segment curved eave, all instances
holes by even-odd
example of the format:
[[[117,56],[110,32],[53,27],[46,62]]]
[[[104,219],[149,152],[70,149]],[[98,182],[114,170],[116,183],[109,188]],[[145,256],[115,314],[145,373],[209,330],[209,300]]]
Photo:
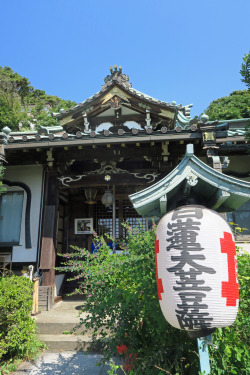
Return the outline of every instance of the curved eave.
[[[250,199],[250,183],[236,178],[225,175],[215,170],[204,163],[199,159],[193,155],[192,145],[188,145],[186,155],[179,165],[170,173],[160,181],[153,185],[137,193],[130,195],[129,197],[135,208],[140,215],[147,216],[162,216],[165,212],[169,210],[169,203],[172,198],[172,207],[177,193],[181,194],[184,188],[187,197],[192,193],[203,198],[206,202],[206,206],[219,212],[228,212],[233,211],[239,207]],[[187,178],[192,174],[198,181],[195,186],[188,186]]]

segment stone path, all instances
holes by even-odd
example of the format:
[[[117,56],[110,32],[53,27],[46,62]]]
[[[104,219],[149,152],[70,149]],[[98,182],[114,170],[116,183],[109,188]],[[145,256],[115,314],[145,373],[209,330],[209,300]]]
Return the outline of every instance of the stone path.
[[[70,351],[64,351],[58,353],[48,352],[44,352],[38,360],[33,363],[25,362],[21,364],[16,372],[12,373],[14,375],[51,375],[55,374],[66,375],[108,375],[108,370],[111,370],[109,365],[96,366],[96,364],[102,357],[98,354],[84,354],[84,352]],[[124,374],[122,370],[118,371],[119,375]]]
[[[57,303],[50,311],[43,311],[35,317],[37,327],[41,341],[45,342],[49,349],[43,352],[41,356],[34,362],[25,362],[19,365],[18,370],[12,375],[52,375],[56,374],[65,375],[108,375],[109,365],[95,366],[101,359],[101,354],[85,354],[91,344],[91,333],[81,335],[81,330],[74,334],[64,334],[65,331],[69,333],[80,321],[78,314],[85,301],[71,300]],[[117,374],[125,375],[121,369]]]

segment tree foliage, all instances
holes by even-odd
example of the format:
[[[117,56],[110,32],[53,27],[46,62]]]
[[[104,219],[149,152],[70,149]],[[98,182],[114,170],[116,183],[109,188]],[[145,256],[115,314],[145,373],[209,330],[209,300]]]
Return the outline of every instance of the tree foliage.
[[[249,90],[234,91],[227,96],[217,99],[210,103],[209,107],[204,111],[209,117],[210,120],[225,120],[245,118],[250,118],[250,50],[249,53],[244,56],[242,66],[240,72],[243,78],[240,80],[245,83]]]
[[[243,60],[242,66],[240,72],[240,73],[242,76],[242,77],[241,81],[245,83],[248,88],[249,91],[250,89],[250,50],[248,53],[244,55]]]
[[[22,109],[21,101],[22,99],[19,93],[19,88],[15,80],[10,78],[7,73],[4,69],[0,69],[0,124],[2,127],[6,126],[16,129],[20,121],[24,121],[26,117],[25,113]]]
[[[223,97],[213,101],[204,112],[209,116],[209,120],[225,120],[245,118],[250,118],[250,92],[247,90],[243,90],[241,91],[233,91],[229,96]]]
[[[249,93],[250,91],[250,50],[243,58],[242,69],[240,70],[240,74],[241,74],[243,78],[240,80],[245,83],[248,88]],[[249,121],[247,126],[246,127],[246,139],[250,140],[250,121]],[[250,103],[248,103],[248,109],[250,112]]]
[[[12,130],[25,130],[40,124],[44,126],[50,126],[57,125],[57,119],[51,115],[54,112],[58,112],[62,108],[67,110],[71,107],[76,105],[76,103],[69,100],[63,100],[56,96],[47,95],[43,90],[36,89],[32,86],[27,78],[21,76],[9,67],[0,67],[0,128],[7,126]]]

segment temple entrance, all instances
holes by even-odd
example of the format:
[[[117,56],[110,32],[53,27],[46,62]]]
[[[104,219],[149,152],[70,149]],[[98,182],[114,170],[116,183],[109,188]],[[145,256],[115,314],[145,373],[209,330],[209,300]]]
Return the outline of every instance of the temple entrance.
[[[82,247],[91,251],[92,247],[93,233],[94,231],[98,236],[107,235],[115,239],[118,244],[120,240],[125,240],[127,234],[126,229],[123,224],[128,223],[131,228],[142,228],[146,230],[151,226],[151,220],[144,218],[137,213],[132,204],[128,198],[129,193],[124,193],[122,187],[117,186],[114,190],[110,190],[112,201],[111,203],[103,201],[103,196],[107,190],[106,186],[100,187],[91,189],[96,192],[94,197],[88,198],[87,191],[84,187],[78,188],[71,188],[66,191],[60,192],[59,197],[57,227],[56,247],[57,253],[65,253],[71,250],[72,246]],[[56,267],[60,266],[60,257],[57,256]],[[136,189],[131,187],[130,191],[132,192]],[[115,190],[120,192],[115,194]]]
[[[112,250],[120,250],[120,243],[127,238],[127,229],[123,224],[128,223],[130,227],[134,229],[140,227],[146,230],[152,225],[152,220],[140,216],[133,207],[128,197],[128,193],[136,191],[136,187],[125,187],[117,185],[114,189],[110,189],[114,200],[110,205],[104,204],[102,198],[107,190],[107,186],[101,186],[90,188],[81,187],[59,190],[59,199],[57,218],[56,253],[56,267],[60,268],[66,259],[59,255],[74,251],[74,247],[85,248],[90,252],[94,252],[93,238],[94,240],[94,232],[99,236],[103,236]],[[70,273],[65,275],[64,282],[57,289],[57,295],[63,295],[65,299],[67,294],[72,293],[78,286],[75,281],[66,281],[73,276]],[[61,273],[57,269],[55,277],[56,283]],[[112,241],[109,237],[113,238],[116,241]]]

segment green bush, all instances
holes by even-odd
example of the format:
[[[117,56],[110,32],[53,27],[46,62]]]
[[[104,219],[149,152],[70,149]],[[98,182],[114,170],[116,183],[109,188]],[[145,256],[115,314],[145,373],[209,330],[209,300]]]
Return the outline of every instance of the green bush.
[[[84,249],[73,248],[75,252],[63,255],[66,259],[64,271],[70,270],[80,282],[80,288],[75,292],[86,294],[86,302],[82,310],[86,313],[80,323],[88,329],[93,328],[94,351],[101,343],[106,342],[104,349],[104,360],[119,356],[124,363],[124,369],[131,374],[159,375],[167,374],[186,375],[197,374],[199,370],[199,362],[196,339],[189,338],[186,332],[174,328],[167,323],[161,312],[158,300],[155,271],[154,248],[155,229],[146,232],[142,230],[133,231],[127,226],[128,235],[127,242],[123,246],[124,252],[120,254],[110,254],[110,250],[103,238],[96,237],[97,252],[93,254]],[[240,275],[241,288],[241,302],[240,311],[234,327],[217,330],[212,339],[220,349],[216,350],[209,346],[212,369],[212,374],[230,374],[237,369],[237,374],[247,374],[247,362],[249,355],[246,344],[247,325],[246,310],[246,298],[247,288],[245,284],[246,280]],[[239,258],[239,275],[246,274],[246,264],[247,254]]]
[[[31,317],[32,305],[32,300],[33,284],[28,278],[13,276],[7,277],[2,277],[0,280],[0,369],[6,366],[6,362],[10,361],[32,357],[41,345],[36,338],[35,331],[35,320]]]
[[[211,346],[210,351],[212,373],[217,375],[238,374],[246,375],[250,373],[250,353],[249,348],[250,326],[249,303],[250,299],[249,270],[249,254],[241,252],[238,256],[238,268],[240,296],[239,309],[236,321],[232,327],[228,327],[216,330],[216,332],[212,335],[214,344],[219,348],[216,350]]]

